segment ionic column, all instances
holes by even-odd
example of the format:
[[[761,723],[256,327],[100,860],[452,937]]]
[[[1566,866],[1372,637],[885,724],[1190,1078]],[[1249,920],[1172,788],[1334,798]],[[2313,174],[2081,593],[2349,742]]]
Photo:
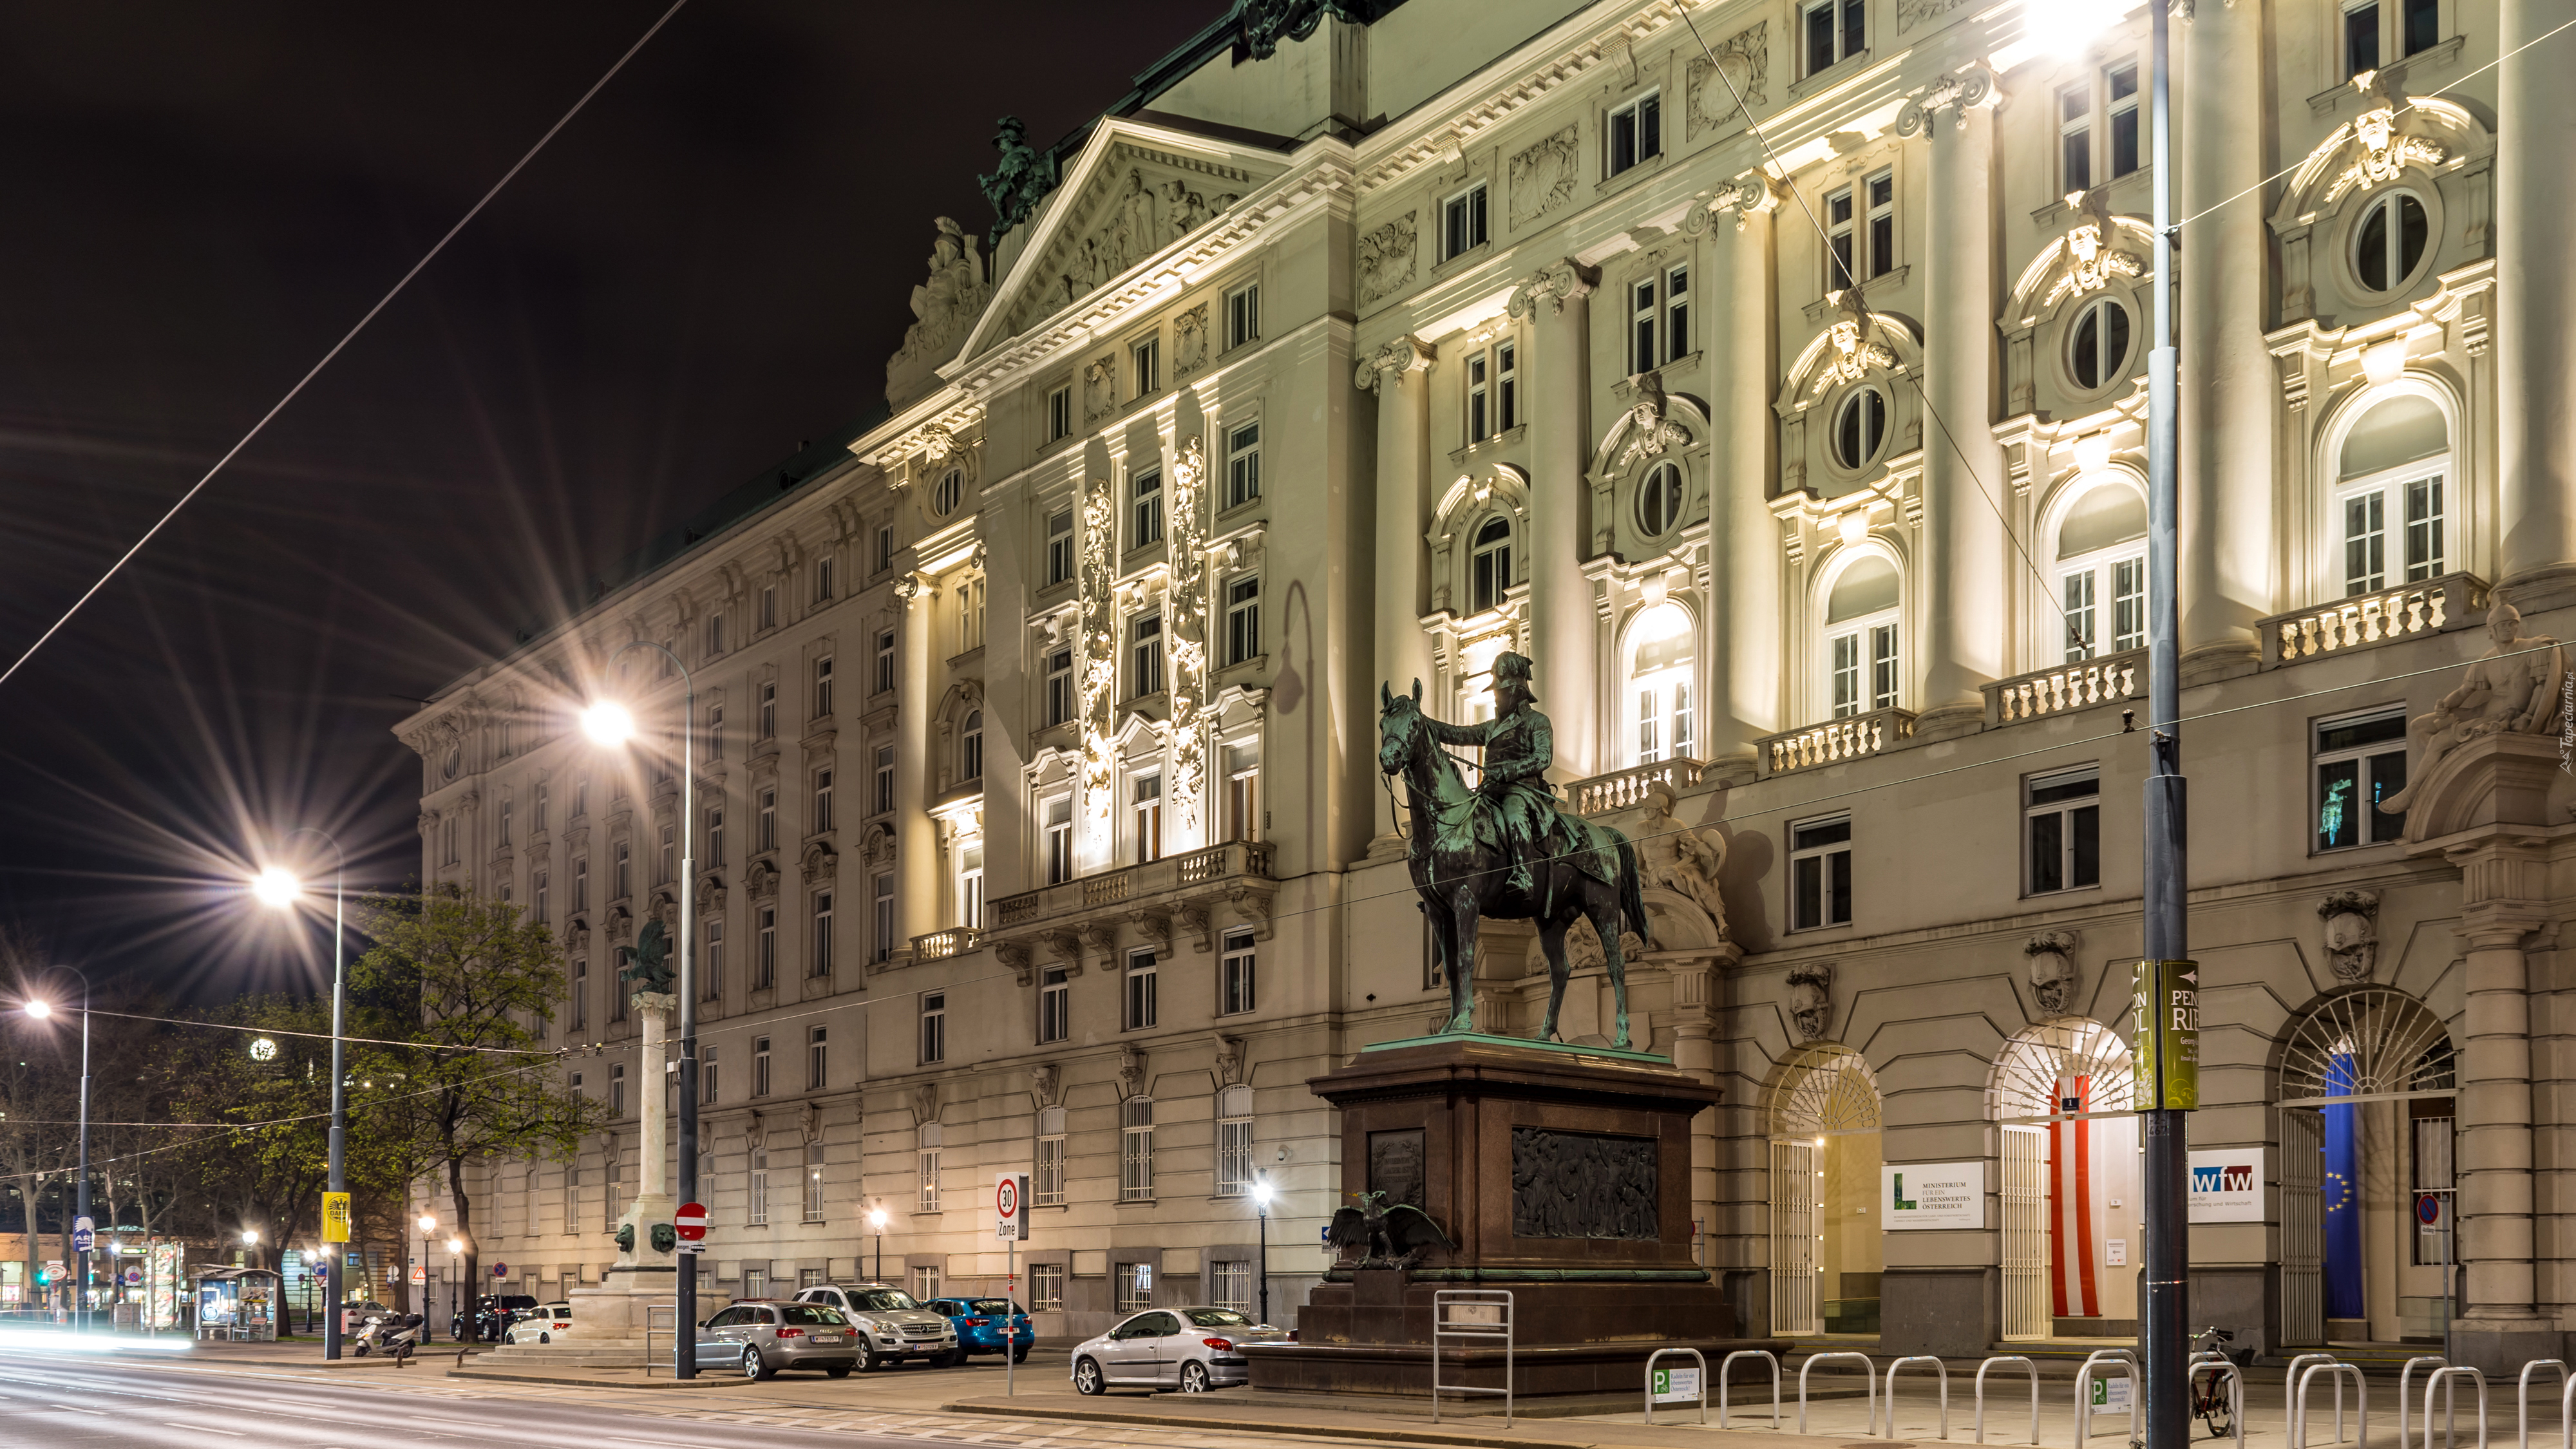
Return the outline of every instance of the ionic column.
[[[2262,59],[2265,5],[2201,3],[2185,29],[2179,102],[2180,214],[2193,217],[2180,262],[2179,640],[2186,679],[2255,658],[2254,623],[2275,608],[2271,580],[2277,375],[2264,338],[2270,272],[2263,208],[2250,199],[2221,204],[2263,183],[2263,139],[2268,129]]]
[[[2511,586],[2576,572],[2576,461],[2568,420],[2576,405],[2576,362],[2566,347],[2567,326],[2576,320],[2576,282],[2564,265],[2566,220],[2576,203],[2566,164],[2570,143],[2576,141],[2576,87],[2567,83],[2565,62],[2547,46],[2514,53],[2566,17],[2556,0],[2501,0],[2498,42],[2502,50],[2496,122],[2495,190],[2498,315],[2495,337],[2498,382],[2499,582]]]
[[[1516,290],[1508,307],[1512,316],[1534,316],[1534,371],[1522,395],[1530,400],[1531,526],[1526,540],[1536,692],[1553,725],[1558,778],[1583,778],[1601,771],[1600,724],[1602,690],[1598,676],[1598,619],[1590,586],[1580,570],[1590,536],[1585,516],[1586,464],[1590,446],[1588,422],[1588,299],[1599,280],[1598,271],[1568,259],[1544,270]]]
[[[1423,511],[1429,467],[1427,371],[1436,354],[1429,345],[1409,335],[1394,339],[1363,359],[1355,369],[1355,386],[1377,394],[1375,676],[1399,693],[1416,680],[1431,681],[1431,649],[1419,620],[1427,605],[1424,588],[1425,520]]]
[[[926,810],[931,702],[928,694],[936,591],[916,575],[899,580],[895,591],[903,606],[898,628],[898,692],[896,716],[895,810],[897,905],[896,950],[907,949],[910,937],[938,930],[944,925],[940,905],[943,882],[935,823]],[[872,894],[865,909],[873,912],[873,879],[862,888]]]
[[[1714,227],[1721,280],[1710,346],[1712,425],[1710,443],[1713,541],[1711,579],[1709,759],[1713,763],[1752,769],[1755,741],[1785,728],[1780,617],[1782,552],[1779,523],[1768,507],[1775,474],[1776,422],[1771,409],[1777,333],[1774,218],[1777,198],[1758,171],[1713,202],[1716,208],[1734,213],[1731,227],[1719,216]]]

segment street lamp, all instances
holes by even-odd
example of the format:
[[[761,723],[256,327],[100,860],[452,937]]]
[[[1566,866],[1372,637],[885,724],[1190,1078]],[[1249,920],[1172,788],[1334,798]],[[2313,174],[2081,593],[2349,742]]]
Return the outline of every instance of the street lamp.
[[[874,1280],[883,1283],[882,1268],[882,1238],[889,1219],[886,1210],[881,1205],[869,1209],[867,1220],[875,1235],[876,1253]]]
[[[674,651],[654,641],[634,640],[611,652],[610,666],[628,650],[642,648],[661,652],[682,679],[680,851],[678,894],[679,926],[677,993],[679,998],[678,1195],[682,1203],[698,1202],[698,1058],[693,916],[695,827],[693,746],[696,723],[693,676]],[[580,721],[585,733],[602,745],[619,746],[632,740],[638,731],[632,711],[613,699],[599,699],[582,711]],[[697,1268],[695,1255],[686,1252],[675,1285],[675,1322],[696,1324]],[[695,1333],[684,1331],[674,1335],[674,1379],[687,1380],[696,1378]],[[659,1192],[659,1182],[647,1190]]]
[[[1275,1191],[1264,1173],[1258,1175],[1252,1189],[1260,1226],[1259,1249],[1260,1260],[1257,1268],[1259,1283],[1259,1319],[1264,1324],[1269,1324],[1269,1308],[1267,1262],[1267,1224]]]
[[[431,1248],[430,1240],[439,1223],[434,1215],[423,1213],[416,1222],[422,1236],[423,1250],[419,1261],[420,1285],[416,1308],[421,1314],[426,1325],[430,1310],[429,1282],[426,1274]],[[428,1334],[425,1330],[421,1340],[426,1341]]]
[[[335,853],[332,1013],[331,1110],[328,1134],[328,1193],[345,1193],[345,1142],[346,1138],[344,1009],[345,1001],[345,851],[329,833],[308,826],[289,832],[289,836],[310,833],[331,846]],[[327,1362],[341,1358],[344,1245],[327,1244],[324,1259],[327,1312],[324,1325],[324,1356]],[[306,892],[303,880],[282,865],[269,865],[249,883],[254,898],[276,910],[292,909]]]
[[[466,1341],[467,1333],[460,1316],[458,1283],[461,1278],[461,1263],[465,1245],[460,1237],[451,1237],[446,1245],[451,1255],[451,1285],[450,1304],[452,1337],[459,1342]]]
[[[43,969],[67,973],[79,978],[83,987],[81,1008],[82,1060],[79,1093],[79,1175],[76,1188],[73,1302],[75,1328],[85,1332],[88,1326],[88,1284],[91,1249],[78,1241],[77,1226],[90,1218],[89,1106],[90,1090],[90,983],[84,971],[69,966],[55,965]],[[42,997],[30,997],[21,1008],[29,1018],[43,1022],[53,1014],[54,1004]],[[33,1231],[32,1209],[28,1226]]]

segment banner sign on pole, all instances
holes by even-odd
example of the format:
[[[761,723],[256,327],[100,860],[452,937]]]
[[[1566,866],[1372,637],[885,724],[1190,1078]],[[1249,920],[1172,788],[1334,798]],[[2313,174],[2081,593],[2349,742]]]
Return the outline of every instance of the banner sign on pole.
[[[95,1234],[94,1219],[84,1216],[75,1219],[72,1234],[72,1250],[77,1253],[87,1253],[93,1251],[95,1246]]]
[[[2198,1105],[2198,964],[2190,960],[2140,961],[2135,967],[2135,1056],[2137,1079],[2136,1110],[2195,1110]]]
[[[327,1243],[345,1243],[351,1240],[351,1194],[347,1192],[324,1192],[323,1197],[322,1226],[322,1240]]]

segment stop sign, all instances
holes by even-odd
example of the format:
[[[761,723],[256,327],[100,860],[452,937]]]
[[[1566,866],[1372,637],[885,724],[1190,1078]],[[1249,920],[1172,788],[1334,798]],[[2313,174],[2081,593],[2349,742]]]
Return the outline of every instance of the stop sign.
[[[705,1237],[707,1225],[707,1211],[703,1204],[691,1202],[680,1206],[675,1216],[674,1225],[677,1236],[682,1240],[692,1242],[700,1241]]]

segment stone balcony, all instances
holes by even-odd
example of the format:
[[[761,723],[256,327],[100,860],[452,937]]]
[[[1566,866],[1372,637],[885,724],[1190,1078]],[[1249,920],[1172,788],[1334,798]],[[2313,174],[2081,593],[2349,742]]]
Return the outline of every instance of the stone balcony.
[[[912,937],[913,961],[922,962],[950,958],[973,951],[980,945],[984,934],[980,929],[961,927]]]
[[[1676,794],[1699,783],[1705,767],[1698,761],[1676,757],[1573,782],[1557,787],[1576,814],[1588,816],[1604,814],[1641,805],[1649,791],[1659,787]]]
[[[1757,763],[1762,776],[1770,777],[1873,756],[1903,744],[1914,736],[1915,713],[1894,707],[1836,719],[1767,737],[1756,742]]]
[[[2334,653],[2481,626],[2490,602],[2488,584],[2471,573],[2455,572],[2264,619],[2257,625],[2262,670],[2277,668]]]
[[[1031,945],[1043,945],[1053,956],[1078,970],[1083,948],[1104,957],[1114,949],[1116,930],[1122,921],[1167,948],[1175,934],[1194,938],[1200,950],[1210,949],[1215,931],[1214,909],[1224,903],[1266,937],[1272,900],[1274,847],[1266,842],[1228,842],[1144,864],[1103,872],[995,900],[988,906],[987,927],[978,933],[942,932],[915,943],[966,933],[975,939],[955,945],[952,955],[988,943],[1027,982]]]
[[[2046,716],[2059,715],[2142,697],[2146,689],[2147,650],[2134,651],[2064,664],[1984,685],[1987,728]]]

